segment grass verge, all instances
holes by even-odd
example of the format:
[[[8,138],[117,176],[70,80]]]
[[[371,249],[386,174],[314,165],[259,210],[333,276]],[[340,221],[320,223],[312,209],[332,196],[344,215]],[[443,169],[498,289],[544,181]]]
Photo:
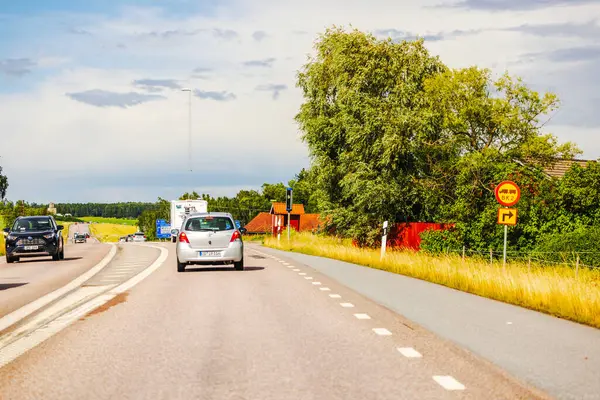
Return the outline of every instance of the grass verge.
[[[466,292],[531,309],[598,328],[600,328],[600,269],[579,269],[576,277],[574,268],[558,266],[551,267],[516,263],[509,263],[505,269],[500,265],[469,259],[463,260],[457,256],[437,257],[415,252],[403,251],[388,251],[385,258],[380,260],[380,250],[355,248],[346,240],[301,233],[293,235],[289,243],[283,236],[279,243],[276,238],[266,237],[262,243],[268,247],[335,259],[408,276],[439,284]]]
[[[102,242],[118,242],[119,238],[126,235],[135,233],[137,230],[137,226],[107,223],[95,223],[89,225],[90,229],[91,235],[95,237]]]
[[[110,218],[107,217],[81,217],[80,219],[87,222],[100,223],[113,224],[122,225],[137,226],[137,220],[135,219]]]

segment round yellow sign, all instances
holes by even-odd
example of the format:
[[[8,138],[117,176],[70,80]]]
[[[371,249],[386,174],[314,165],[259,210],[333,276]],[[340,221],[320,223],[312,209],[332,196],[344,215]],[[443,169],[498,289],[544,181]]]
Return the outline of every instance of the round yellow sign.
[[[508,207],[515,205],[519,201],[520,197],[520,189],[514,182],[510,181],[504,181],[498,185],[495,189],[495,196],[498,202],[502,205]]]

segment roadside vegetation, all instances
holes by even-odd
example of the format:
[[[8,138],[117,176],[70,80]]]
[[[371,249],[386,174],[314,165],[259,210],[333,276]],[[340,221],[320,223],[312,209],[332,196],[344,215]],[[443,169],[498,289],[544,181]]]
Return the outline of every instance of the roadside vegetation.
[[[135,219],[122,218],[104,217],[81,217],[80,219],[86,222],[99,223],[105,223],[119,225],[124,225],[137,226],[137,220]]]
[[[129,234],[134,234],[137,230],[137,226],[119,224],[103,223],[95,223],[89,225],[91,235],[97,239],[102,242],[118,242],[120,238]]]
[[[382,261],[380,257],[380,251],[376,249],[359,248],[352,245],[351,240],[320,236],[305,233],[293,234],[291,242],[284,238],[279,241],[273,237],[265,237],[263,245],[277,249],[330,258],[404,275],[435,283],[466,292],[520,306],[595,327],[600,329],[600,269],[581,268],[577,271],[569,266],[550,266],[534,263],[508,263],[505,269],[500,261],[490,264],[489,260],[466,258],[457,255],[437,256],[420,252],[404,251],[388,251]]]

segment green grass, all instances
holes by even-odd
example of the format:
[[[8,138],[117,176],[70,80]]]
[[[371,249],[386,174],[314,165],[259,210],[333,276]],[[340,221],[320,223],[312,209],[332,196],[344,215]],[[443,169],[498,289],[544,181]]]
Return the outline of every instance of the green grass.
[[[138,221],[135,219],[107,218],[109,217],[81,217],[80,219],[87,222],[113,224],[120,225],[137,226]]]
[[[278,242],[276,238],[265,237],[263,244],[268,247],[335,259],[408,276],[432,282],[463,291],[527,308],[595,327],[600,329],[600,269],[580,269],[576,277],[574,267],[560,266],[529,265],[521,263],[509,263],[504,269],[501,265],[473,259],[462,260],[460,256],[437,257],[412,251],[388,251],[384,259],[380,261],[380,249],[357,249],[347,240],[301,233],[293,235],[289,243],[285,236]]]

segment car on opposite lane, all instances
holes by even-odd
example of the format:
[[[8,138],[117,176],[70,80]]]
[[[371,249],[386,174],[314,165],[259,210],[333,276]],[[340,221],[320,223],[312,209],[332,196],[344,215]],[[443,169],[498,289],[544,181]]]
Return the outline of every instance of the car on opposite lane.
[[[245,228],[238,229],[230,213],[211,212],[209,213],[195,213],[187,215],[182,223],[181,230],[177,230],[176,253],[178,272],[184,272],[187,265],[222,265],[233,264],[236,270],[243,270],[244,266],[242,234],[245,232]]]
[[[87,235],[83,233],[75,233],[74,236],[74,240],[73,238],[74,243],[86,243],[87,239]]]
[[[65,227],[56,224],[56,222],[52,216],[25,216],[23,217],[18,217],[10,228],[5,228],[4,231],[7,235],[5,239],[5,250],[7,263],[12,263],[26,257],[30,257],[51,256],[54,261],[64,259],[64,243],[61,231]]]

